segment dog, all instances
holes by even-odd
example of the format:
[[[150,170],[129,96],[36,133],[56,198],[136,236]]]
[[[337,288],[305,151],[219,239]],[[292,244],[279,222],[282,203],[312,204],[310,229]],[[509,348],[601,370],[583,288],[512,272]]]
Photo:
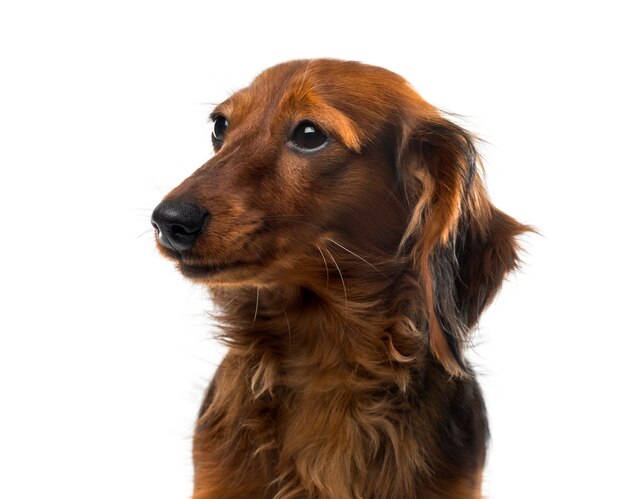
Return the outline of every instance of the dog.
[[[355,62],[321,59],[285,62],[264,71],[249,85],[218,105],[212,113],[214,156],[166,196],[151,215],[159,250],[189,279],[207,287],[217,308],[220,338],[230,347],[205,395],[193,437],[194,499],[263,498],[392,499],[479,498],[488,437],[488,426],[483,396],[463,352],[484,308],[491,302],[507,274],[519,266],[519,236],[532,229],[494,207],[486,194],[475,138],[426,101],[401,77],[387,70]]]

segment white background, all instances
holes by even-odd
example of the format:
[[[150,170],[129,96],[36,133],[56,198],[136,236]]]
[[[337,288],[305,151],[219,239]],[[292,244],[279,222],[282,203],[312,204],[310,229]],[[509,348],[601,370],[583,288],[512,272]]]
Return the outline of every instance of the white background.
[[[210,156],[209,110],[234,90],[248,84],[259,70],[287,59],[325,56],[358,60],[386,67],[405,76],[430,103],[466,117],[464,125],[482,135],[489,190],[496,205],[543,233],[526,239],[525,269],[512,278],[482,321],[474,355],[488,403],[493,435],[484,491],[490,498],[624,498],[625,432],[624,218],[625,27],[617,2],[340,2],[317,1],[280,3],[198,2],[2,2],[0,18],[0,498],[186,498],[191,493],[191,432],[202,392],[223,351],[211,338],[207,299],[155,253],[148,215],[161,197]]]

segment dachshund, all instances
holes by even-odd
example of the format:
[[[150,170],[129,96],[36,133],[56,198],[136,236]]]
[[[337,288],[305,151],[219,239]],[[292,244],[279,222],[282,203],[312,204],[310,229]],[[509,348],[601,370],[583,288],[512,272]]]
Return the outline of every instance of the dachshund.
[[[250,85],[217,106],[211,115],[214,156],[166,196],[151,215],[159,250],[187,278],[207,287],[217,310],[218,338],[230,347],[205,394],[193,437],[194,499],[353,499],[479,499],[489,431],[485,405],[474,373],[463,352],[484,308],[491,302],[507,274],[519,266],[519,236],[531,229],[494,207],[487,196],[474,137],[425,100],[403,78],[387,70],[356,62],[321,59],[292,61],[266,69]]]

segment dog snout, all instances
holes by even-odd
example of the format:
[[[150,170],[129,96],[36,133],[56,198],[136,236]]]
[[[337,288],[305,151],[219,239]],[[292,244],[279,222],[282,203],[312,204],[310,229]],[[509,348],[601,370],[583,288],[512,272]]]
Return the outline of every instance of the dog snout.
[[[208,212],[195,204],[176,201],[162,201],[154,210],[152,214],[151,220],[153,227],[158,231],[158,240],[161,245],[167,248],[180,252],[186,251],[190,250],[200,234],[203,228],[210,218]]]

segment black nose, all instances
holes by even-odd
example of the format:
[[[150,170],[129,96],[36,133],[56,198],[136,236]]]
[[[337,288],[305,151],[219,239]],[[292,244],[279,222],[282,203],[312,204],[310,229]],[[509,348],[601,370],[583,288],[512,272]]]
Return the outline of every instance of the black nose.
[[[166,247],[180,252],[190,250],[202,229],[208,216],[208,213],[196,205],[189,203],[170,201],[163,201],[153,211],[151,220],[153,225],[158,232],[158,239],[161,244]]]

